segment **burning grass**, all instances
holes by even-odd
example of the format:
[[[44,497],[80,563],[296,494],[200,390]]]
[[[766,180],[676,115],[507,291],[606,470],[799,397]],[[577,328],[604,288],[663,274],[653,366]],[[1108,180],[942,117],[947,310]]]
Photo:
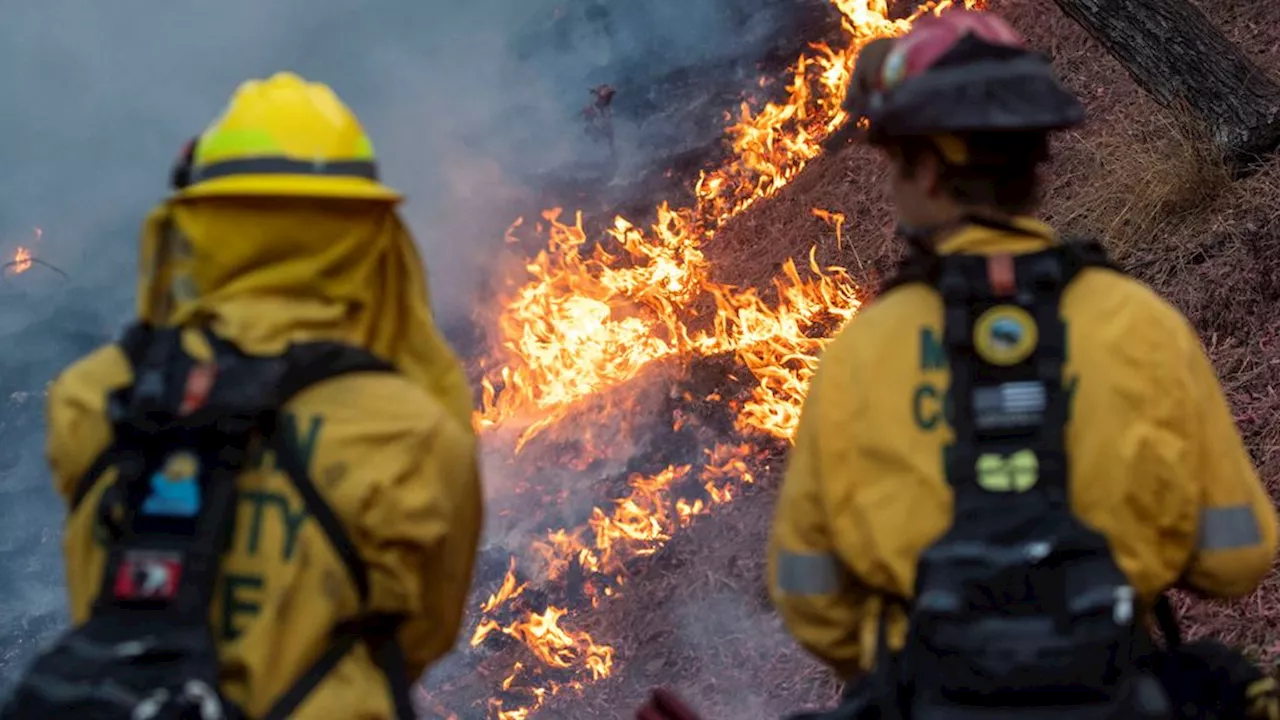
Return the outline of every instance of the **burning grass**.
[[[571,213],[551,212],[516,229],[547,240],[527,266],[530,280],[514,289],[496,317],[497,351],[482,361],[486,402],[477,419],[503,478],[514,482],[498,521],[519,548],[492,547],[480,571],[479,615],[467,630],[473,649],[436,683],[425,708],[436,716],[503,720],[629,717],[648,685],[672,684],[715,717],[771,717],[834,699],[835,683],[786,639],[763,594],[763,550],[773,492],[798,404],[824,339],[857,308],[898,256],[880,186],[884,168],[862,147],[819,156],[818,141],[835,126],[852,53],[871,35],[902,31],[880,3],[832,0],[844,14],[851,39],[846,49],[821,48],[797,66],[784,101],[739,115],[730,131],[730,161],[699,178],[692,207],[660,206],[648,228],[619,217],[599,243]],[[1054,10],[1028,0],[1005,0],[996,6],[1052,55],[1090,105],[1092,126],[1060,143],[1047,199],[1048,217],[1066,229],[1103,236],[1125,264],[1185,310],[1205,336],[1253,453],[1274,491],[1280,491],[1280,402],[1277,398],[1280,286],[1280,164],[1232,184],[1192,129],[1152,106],[1111,60]],[[1180,598],[1192,629],[1246,642],[1265,655],[1277,650],[1272,626],[1280,622],[1280,583],[1274,576],[1248,601],[1212,604]],[[1220,13],[1233,35],[1263,48],[1278,45],[1224,5]],[[550,489],[558,510],[533,519],[527,509]]]
[[[841,107],[856,50],[873,37],[902,33],[921,14],[950,5],[950,0],[924,5],[909,17],[893,21],[880,0],[832,0],[842,16],[848,42],[842,49],[816,42],[796,63],[783,100],[754,108],[744,103],[725,132],[730,160],[701,174],[694,186],[695,204],[680,209],[661,203],[648,229],[619,216],[608,230],[606,242],[590,243],[580,214],[568,221],[559,209],[546,211],[533,230],[546,236],[546,247],[525,265],[529,278],[511,292],[493,320],[500,338],[494,354],[481,360],[483,401],[475,423],[516,459],[539,437],[565,423],[579,423],[596,396],[636,380],[656,364],[677,357],[687,362],[726,355],[750,382],[742,398],[726,399],[719,386],[671,395],[687,404],[713,399],[733,413],[731,432],[691,457],[629,474],[622,496],[592,508],[590,517],[573,527],[551,528],[532,547],[541,562],[536,574],[566,595],[587,595],[591,608],[619,592],[628,562],[655,554],[674,534],[713,507],[729,503],[755,477],[750,465],[762,442],[775,444],[794,433],[800,403],[821,347],[834,329],[858,311],[861,293],[842,267],[821,267],[811,249],[804,275],[792,258],[779,264],[769,302],[754,289],[713,282],[702,246],[726,224],[789,184],[821,150],[821,141],[848,119]],[[488,715],[502,720],[522,720],[562,691],[609,677],[615,650],[561,621],[577,619],[562,605],[520,606],[524,586],[514,560],[501,586],[483,605],[470,645],[479,646],[500,634],[521,641],[530,657],[516,660],[488,704]],[[688,413],[678,408],[671,412],[671,434],[686,430]],[[519,220],[507,232],[516,245]]]

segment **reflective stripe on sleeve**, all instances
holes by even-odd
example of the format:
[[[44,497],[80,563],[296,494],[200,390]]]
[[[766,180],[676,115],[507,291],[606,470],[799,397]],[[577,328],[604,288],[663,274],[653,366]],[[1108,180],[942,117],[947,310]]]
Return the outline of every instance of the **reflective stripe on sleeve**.
[[[1203,509],[1201,513],[1198,549],[1202,551],[1221,551],[1253,547],[1259,545],[1262,540],[1261,531],[1253,509],[1250,505],[1236,505],[1231,506]]]
[[[843,569],[838,559],[830,553],[796,553],[783,551],[779,553],[776,570],[777,576],[776,580],[779,590],[787,594],[800,595],[823,595],[838,593],[840,586],[840,579]]]

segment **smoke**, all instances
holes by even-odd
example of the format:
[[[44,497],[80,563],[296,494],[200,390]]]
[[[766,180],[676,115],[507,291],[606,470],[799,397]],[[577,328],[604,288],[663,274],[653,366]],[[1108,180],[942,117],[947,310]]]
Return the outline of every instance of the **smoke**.
[[[33,227],[44,230],[35,255],[67,272],[68,280],[43,267],[0,283],[0,336],[5,338],[0,400],[0,575],[7,579],[0,597],[0,693],[30,655],[33,641],[46,638],[63,620],[58,538],[61,510],[48,485],[42,453],[41,389],[63,367],[112,336],[132,311],[137,230],[148,208],[165,193],[168,170],[178,147],[212,118],[240,81],[286,68],[331,84],[361,117],[380,152],[384,179],[410,196],[403,212],[424,251],[437,313],[445,324],[472,313],[476,283],[488,273],[503,230],[536,194],[538,178],[557,168],[600,168],[603,148],[584,138],[579,114],[594,83],[615,82],[625,102],[660,103],[646,92],[647,84],[678,68],[752,52],[765,26],[759,19],[777,0],[489,0],[356,3],[331,0],[226,0],[216,3],[161,3],[139,0],[88,3],[69,0],[7,1],[0,31],[0,98],[0,253],[10,256],[17,245],[32,245]],[[636,112],[622,121],[620,154],[630,163],[681,139]]]

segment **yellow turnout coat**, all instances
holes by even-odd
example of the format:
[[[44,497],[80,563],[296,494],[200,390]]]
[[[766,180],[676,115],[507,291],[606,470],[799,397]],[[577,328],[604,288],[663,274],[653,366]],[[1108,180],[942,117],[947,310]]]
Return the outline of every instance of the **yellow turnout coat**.
[[[934,289],[917,284],[894,288],[857,315],[827,347],[808,394],[776,510],[769,551],[769,584],[773,602],[798,642],[846,678],[872,666],[882,594],[911,597],[919,554],[945,532],[952,519],[952,493],[944,478],[943,448],[954,439],[942,410],[950,376],[942,346],[942,300]],[[1179,582],[1213,596],[1238,596],[1250,592],[1270,568],[1276,545],[1276,510],[1252,467],[1215,374],[1192,327],[1183,316],[1141,283],[1104,268],[1085,269],[1063,295],[1062,310],[1068,334],[1064,383],[1072,397],[1066,442],[1070,460],[1070,501],[1078,518],[1107,537],[1119,566],[1145,601]],[[1034,252],[1057,240],[1050,229],[1030,219],[1018,219],[1026,234],[967,225],[940,244],[940,253]],[[894,614],[889,629],[890,646],[900,647],[906,629],[901,614]]]
[[[397,365],[400,374],[348,374],[311,386],[285,405],[282,427],[295,435],[316,486],[342,522],[369,569],[371,610],[406,615],[399,637],[413,678],[453,646],[464,609],[483,514],[469,395],[460,367],[432,323],[420,259],[392,204],[371,201],[225,197],[172,199],[151,214],[143,239],[138,315],[157,325],[206,326],[254,354],[278,354],[289,341],[336,340],[356,344]],[[211,611],[223,665],[223,690],[253,716],[261,716],[322,652],[335,625],[359,612],[358,593],[342,561],[292,485],[269,457],[240,477],[237,525]],[[63,371],[49,391],[47,453],[58,492],[69,498],[80,478],[112,439],[104,405],[108,393],[133,381],[120,348],[110,344]],[[386,682],[362,643],[337,666],[292,716],[301,719],[380,719],[394,717]],[[67,521],[64,556],[73,622],[84,622],[98,589],[105,555],[95,535],[95,509],[115,471],[107,470]],[[184,336],[188,352],[198,357],[209,350],[195,331]]]

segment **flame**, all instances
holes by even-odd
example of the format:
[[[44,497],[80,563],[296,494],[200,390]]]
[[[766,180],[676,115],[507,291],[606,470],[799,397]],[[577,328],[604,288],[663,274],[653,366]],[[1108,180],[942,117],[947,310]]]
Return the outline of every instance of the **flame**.
[[[15,251],[11,259],[5,265],[5,275],[12,277],[23,273],[31,269],[35,263],[35,259],[31,249],[26,246],[18,246]],[[33,229],[33,242],[37,243],[42,239],[43,231],[39,226]]]
[[[526,263],[527,281],[512,291],[495,318],[498,340],[493,354],[481,360],[483,397],[474,422],[491,439],[510,428],[513,455],[519,455],[533,438],[582,412],[585,404],[639,376],[648,367],[665,359],[730,356],[755,380],[746,399],[731,405],[742,442],[722,443],[706,450],[700,467],[673,464],[656,473],[629,475],[624,493],[607,507],[595,507],[581,527],[552,529],[530,549],[546,582],[569,583],[594,607],[625,585],[627,561],[655,554],[681,528],[742,494],[756,480],[750,468],[767,452],[750,438],[791,440],[797,426],[801,404],[824,343],[860,306],[860,292],[845,268],[820,266],[812,247],[804,274],[791,259],[785,262],[769,296],[714,281],[702,246],[727,222],[787,185],[821,152],[822,141],[850,119],[842,107],[856,52],[872,38],[901,35],[918,17],[953,6],[951,0],[925,4],[908,18],[890,21],[885,0],[831,0],[841,13],[847,42],[841,49],[818,43],[791,68],[784,99],[755,109],[743,102],[725,132],[732,152],[726,164],[699,174],[689,207],[657,206],[652,224],[646,228],[617,216],[599,242],[590,242],[580,212],[567,219],[562,208],[547,209],[533,229],[546,235],[545,247]],[[616,651],[575,626],[585,618],[555,604],[538,607],[513,558],[501,585],[484,603],[469,643],[476,648],[501,635],[515,639],[527,649],[527,658],[513,663],[487,707],[490,720],[526,720],[556,694],[610,676]],[[843,215],[815,208],[812,213],[835,226],[838,247],[842,245]],[[506,232],[507,243],[520,243],[521,217]],[[586,467],[586,457],[564,462],[570,468]],[[981,0],[962,0],[966,7],[981,7]],[[594,452],[595,444],[583,441],[584,453]],[[677,413],[676,429],[686,421]],[[722,402],[715,394],[704,402]]]
[[[500,589],[489,597],[481,607],[481,613],[490,612],[501,604],[509,602],[520,596],[527,587],[527,583],[517,585],[515,574],[516,563],[514,556],[510,562],[509,568]]]
[[[656,209],[656,220],[647,231],[624,218],[616,217],[605,241],[589,247],[580,212],[570,224],[562,221],[563,209],[544,211],[548,232],[547,246],[525,266],[531,279],[516,290],[497,318],[499,356],[486,374],[479,426],[486,429],[517,421],[528,424],[518,446],[561,418],[581,399],[632,379],[648,364],[670,356],[723,351],[732,341],[724,336],[691,336],[681,314],[704,295],[733,292],[710,281],[709,264],[700,246],[726,222],[783,187],[820,153],[822,140],[849,120],[842,106],[857,50],[875,37],[901,35],[920,16],[950,7],[952,2],[928,3],[906,19],[889,20],[885,0],[833,0],[848,34],[848,45],[840,51],[822,43],[813,44],[814,56],[802,56],[792,68],[785,101],[768,103],[755,112],[744,102],[735,121],[726,131],[733,155],[723,166],[701,174],[694,188],[695,204],[675,209],[665,202]],[[518,219],[508,231],[508,239],[523,222]]]
[[[491,620],[482,621],[470,641],[473,647],[480,645],[492,632],[497,631],[521,641],[544,666],[557,669],[582,668],[585,672],[584,679],[598,680],[609,676],[614,662],[614,648],[596,644],[587,632],[567,630],[559,622],[570,611],[554,606],[549,606],[541,612],[528,612],[524,618],[503,626]],[[565,683],[549,683],[544,686],[532,686],[529,692],[532,702],[515,708],[505,708],[503,699],[493,697],[488,704],[491,716],[503,720],[518,720],[527,717],[542,706],[545,700],[566,688],[580,690],[584,687],[583,681],[576,680]],[[530,668],[521,662],[516,662],[500,684],[502,691],[510,691],[519,677],[533,670],[535,677],[541,674],[537,668]]]
[[[836,239],[837,248],[842,250],[842,229],[847,217],[842,213],[830,211],[814,207],[811,211],[813,215],[821,219],[825,222],[834,227]]]
[[[11,276],[18,275],[30,269],[34,263],[33,257],[30,250],[23,246],[19,246],[15,251],[14,255],[5,268],[7,274]]]

